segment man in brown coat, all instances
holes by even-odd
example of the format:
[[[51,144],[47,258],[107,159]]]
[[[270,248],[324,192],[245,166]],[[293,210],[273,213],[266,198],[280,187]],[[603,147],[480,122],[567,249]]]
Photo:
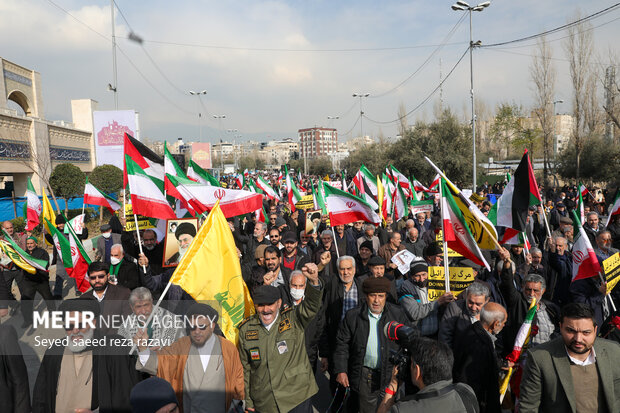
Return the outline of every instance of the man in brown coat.
[[[385,276],[389,279],[393,280],[397,277],[399,278],[401,275],[397,269],[397,265],[391,262],[392,257],[397,253],[405,249],[405,248],[401,243],[401,234],[395,231],[390,233],[388,242],[379,248],[378,255],[385,260],[386,264]]]
[[[187,331],[189,336],[182,337],[174,343],[157,351],[151,351],[147,345],[148,336],[147,329],[140,329],[134,338],[139,348],[139,358],[136,364],[137,369],[157,376],[170,382],[177,396],[181,411],[196,413],[205,412],[227,413],[234,400],[244,400],[244,382],[243,369],[236,346],[225,338],[213,334],[218,316],[217,312],[209,305],[196,303],[192,305],[186,313]]]

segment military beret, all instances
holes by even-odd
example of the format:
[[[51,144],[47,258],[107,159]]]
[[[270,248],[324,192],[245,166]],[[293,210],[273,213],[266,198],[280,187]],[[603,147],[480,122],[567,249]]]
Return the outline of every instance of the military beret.
[[[281,298],[280,291],[278,288],[270,285],[261,285],[254,290],[253,302],[257,305],[265,305],[272,304]]]
[[[379,293],[389,293],[391,290],[391,284],[390,280],[384,277],[370,277],[363,281],[362,287],[364,294]]]
[[[381,265],[385,266],[386,264],[386,262],[384,258],[378,256],[374,256],[369,259],[368,264],[370,266],[376,266]]]
[[[175,236],[178,240],[181,235],[187,234],[193,237],[197,236],[196,235],[196,229],[194,225],[188,222],[183,222],[177,226],[177,228],[175,231]]]

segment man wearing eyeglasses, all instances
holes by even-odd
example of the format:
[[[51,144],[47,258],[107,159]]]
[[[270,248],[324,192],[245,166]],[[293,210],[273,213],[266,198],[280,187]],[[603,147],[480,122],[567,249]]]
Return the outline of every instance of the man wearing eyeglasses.
[[[244,400],[244,385],[243,370],[237,349],[234,344],[222,337],[213,334],[217,324],[218,312],[207,304],[195,303],[186,312],[186,329],[188,336],[182,337],[173,344],[155,352],[148,349],[147,344],[148,337],[146,329],[139,330],[134,337],[138,345],[139,357],[135,368],[169,381],[175,392],[181,409],[186,412],[199,413],[227,413],[234,400]]]
[[[65,413],[74,412],[88,413],[92,411],[105,412],[131,412],[129,398],[131,389],[140,379],[139,373],[133,368],[133,359],[129,355],[129,348],[122,346],[109,346],[110,340],[120,336],[104,336],[98,326],[99,320],[99,306],[95,300],[80,298],[63,301],[60,307],[66,338],[62,341],[56,342],[45,352],[34,387],[32,409],[32,413],[51,412]]]

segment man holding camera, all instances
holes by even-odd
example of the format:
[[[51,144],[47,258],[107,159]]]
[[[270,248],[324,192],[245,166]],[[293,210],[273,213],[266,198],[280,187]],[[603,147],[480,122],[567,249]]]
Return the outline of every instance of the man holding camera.
[[[376,413],[395,412],[427,412],[431,411],[445,413],[479,413],[479,407],[473,390],[467,385],[463,383],[452,383],[453,354],[449,347],[445,344],[429,338],[418,338],[409,347],[409,351],[413,356],[409,365],[411,376],[411,382],[420,389],[416,394],[403,397],[396,404],[394,396],[398,389],[397,367],[393,369],[392,379],[385,390],[385,395]]]
[[[384,277],[372,277],[365,280],[362,286],[367,301],[362,305],[347,312],[338,332],[334,358],[334,371],[336,375],[336,381],[344,388],[351,388],[352,393],[347,406],[347,411],[364,413],[376,411],[380,393],[389,382],[391,372],[393,365],[390,359],[390,350],[397,350],[398,346],[395,342],[388,340],[383,333],[385,326],[391,321],[402,323],[408,322],[407,317],[401,308],[396,305],[386,302],[387,295],[391,290],[391,281]]]

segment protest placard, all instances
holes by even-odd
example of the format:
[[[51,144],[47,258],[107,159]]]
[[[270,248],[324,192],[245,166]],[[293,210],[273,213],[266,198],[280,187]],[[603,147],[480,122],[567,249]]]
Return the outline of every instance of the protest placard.
[[[449,267],[450,281],[450,292],[457,296],[467,288],[474,280],[474,270],[470,267]],[[446,292],[445,285],[445,274],[444,267],[432,266],[428,268],[428,300],[433,301],[442,296]]]

